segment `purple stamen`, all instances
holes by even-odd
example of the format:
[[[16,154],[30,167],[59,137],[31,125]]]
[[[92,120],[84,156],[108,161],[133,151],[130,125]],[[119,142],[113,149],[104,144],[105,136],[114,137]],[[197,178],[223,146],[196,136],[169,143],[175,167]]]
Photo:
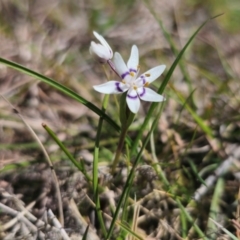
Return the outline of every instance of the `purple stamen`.
[[[127,75],[131,74],[128,72],[126,72],[122,74],[121,77],[123,80]]]
[[[120,82],[116,82],[118,83],[115,83],[116,87],[119,92],[123,92],[123,91],[120,86]]]

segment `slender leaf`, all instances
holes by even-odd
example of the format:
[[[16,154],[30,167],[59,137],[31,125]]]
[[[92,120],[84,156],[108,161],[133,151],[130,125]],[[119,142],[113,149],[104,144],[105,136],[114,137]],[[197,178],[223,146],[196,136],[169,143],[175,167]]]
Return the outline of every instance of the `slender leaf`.
[[[84,233],[82,240],[87,240],[87,236],[89,228],[89,225],[88,225]]]
[[[40,81],[44,82],[58,90],[65,94],[81,103],[94,112],[108,122],[113,128],[119,132],[120,131],[120,127],[107,115],[100,109],[93,104],[82,97],[70,89],[64,86],[56,81],[45,76],[39,73],[34,71],[14,62],[1,58],[0,59],[0,63],[1,63],[9,67],[26,74],[40,80]]]
[[[184,214],[186,218],[192,225],[196,232],[198,233],[199,237],[202,237],[200,238],[206,240],[208,239],[199,227],[195,222],[188,211],[186,210],[182,204],[179,199],[176,199],[176,201],[178,205],[181,210],[182,214]]]
[[[90,177],[86,172],[85,168],[78,162],[66,148],[63,143],[59,140],[55,133],[45,124],[42,124],[43,127],[53,139],[63,151],[72,162],[84,175],[89,182],[91,182],[91,178]]]
[[[99,119],[97,132],[95,140],[94,155],[92,175],[93,183],[93,189],[94,201],[96,205],[96,211],[99,223],[102,230],[104,236],[108,235],[105,227],[104,222],[102,215],[100,203],[99,194],[98,170],[99,152],[100,138],[102,129],[103,121],[103,117],[100,117]],[[102,106],[102,110],[104,113],[106,109],[108,104],[109,96],[110,95],[105,95],[103,101]]]
[[[180,52],[167,73],[167,74],[163,82],[159,88],[158,91],[159,94],[162,94],[170,79],[176,67],[187,48],[196,36],[198,33],[203,27],[210,19],[208,19],[198,28],[190,38],[186,44]],[[153,114],[153,112],[155,108],[157,105],[155,102],[151,104],[151,105],[147,115],[138,133],[137,137],[136,137],[131,150],[131,155],[133,155],[135,153],[139,142],[142,137],[143,133],[145,130]]]
[[[152,125],[150,130],[145,138],[143,142],[143,144],[134,162],[131,170],[129,174],[122,192],[120,199],[117,205],[116,210],[113,217],[108,233],[107,238],[110,238],[112,234],[113,228],[118,217],[119,212],[121,208],[122,204],[129,194],[133,182],[135,170],[139,163],[143,152],[149,141],[151,135],[158,123],[158,120],[162,111],[160,110]]]
[[[154,10],[154,9],[151,5],[149,0],[145,0],[145,2],[147,5],[152,14],[157,21],[159,25],[160,26],[162,31],[165,38],[169,44],[171,48],[171,49],[175,56],[179,55],[178,54],[178,51],[176,46],[173,40],[170,35],[165,28],[161,20],[158,16]],[[186,81],[190,92],[192,92],[192,87],[189,74],[186,68],[185,67],[184,63],[181,61],[179,61],[179,67],[184,77],[185,81]],[[192,95],[191,98],[191,99],[193,103]]]
[[[177,92],[177,90],[172,87],[173,91],[174,91],[181,102],[188,111],[192,116],[193,118],[204,132],[211,138],[213,137],[212,129],[208,126],[200,116],[196,114],[196,113],[190,106],[184,98],[180,93],[181,92]]]
[[[225,193],[225,189],[224,187],[225,183],[223,178],[219,178],[215,187],[213,197],[212,197],[210,209],[209,214],[209,218],[208,220],[206,233],[209,235],[211,234],[211,238],[217,239],[218,226],[215,225],[213,221],[209,220],[211,219],[215,220],[217,222],[221,222],[222,215],[220,204],[221,206],[221,198],[224,194]]]

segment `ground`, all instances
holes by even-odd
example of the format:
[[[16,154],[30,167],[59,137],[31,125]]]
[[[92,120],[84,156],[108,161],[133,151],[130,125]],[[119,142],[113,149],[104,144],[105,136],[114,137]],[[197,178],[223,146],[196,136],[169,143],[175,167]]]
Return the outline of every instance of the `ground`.
[[[130,232],[126,233],[120,225],[115,226],[111,239],[233,239],[239,237],[239,194],[240,124],[239,120],[240,32],[239,24],[240,6],[237,0],[223,1],[156,1],[141,1],[73,0],[67,1],[51,0],[26,1],[0,0],[0,196],[0,239],[82,239],[88,225],[87,239],[107,239],[96,212],[96,202],[92,183],[85,175],[92,176],[93,159],[99,116],[87,105],[82,104],[68,94],[37,78],[7,66],[3,59],[15,62],[58,82],[101,109],[102,94],[95,92],[92,86],[107,81],[103,66],[111,80],[116,77],[106,64],[100,64],[89,52],[90,41],[96,41],[92,32],[96,31],[105,37],[114,50],[120,52],[126,62],[133,44],[139,47],[141,73],[162,63],[168,67],[161,77],[150,87],[155,90],[160,87],[178,54],[193,34],[206,20],[210,19],[199,32],[188,47],[171,76],[163,94],[167,100],[155,110],[136,150],[130,157],[131,144],[123,149],[116,173],[111,173],[111,163],[114,157],[120,133],[108,122],[104,120],[99,145],[98,186],[100,205],[105,225],[108,229],[123,192],[125,184],[139,152],[147,137],[148,132],[162,106],[161,115],[134,171],[134,176],[125,207],[120,212],[119,221],[138,235],[133,237]],[[128,138],[133,143],[137,138],[144,121],[149,113],[151,103],[144,102],[128,132]],[[106,113],[116,124],[120,125],[116,103],[120,97],[110,97]],[[64,145],[71,155],[66,155],[46,130],[45,123]],[[59,197],[62,201],[63,220],[59,209]],[[83,164],[85,172],[75,167]],[[76,162],[70,161],[72,155]],[[60,197],[57,190],[59,185]]]

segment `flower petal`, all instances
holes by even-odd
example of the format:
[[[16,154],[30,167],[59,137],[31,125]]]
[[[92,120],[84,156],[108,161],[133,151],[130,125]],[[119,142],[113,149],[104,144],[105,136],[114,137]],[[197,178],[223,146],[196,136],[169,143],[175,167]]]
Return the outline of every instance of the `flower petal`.
[[[137,113],[139,111],[140,105],[140,100],[136,91],[134,90],[129,90],[127,94],[127,99],[126,97],[127,104],[131,112],[132,111],[133,113]]]
[[[111,57],[111,55],[106,47],[100,44],[98,44],[92,41],[89,49],[90,53],[90,54],[95,55],[102,59],[109,60]]]
[[[142,87],[143,88],[138,88],[137,91],[138,95],[141,99],[145,101],[156,102],[161,102],[165,100],[165,98],[161,95],[157,93],[151,89],[150,88],[146,88]]]
[[[113,93],[117,94],[122,93],[128,90],[128,89],[127,85],[122,83],[118,81],[110,81],[103,84],[99,85],[97,85],[93,86],[94,89],[99,92],[106,94],[115,94]]]
[[[94,35],[105,48],[106,46],[107,51],[108,50],[110,56],[109,60],[110,59],[113,57],[113,52],[111,48],[107,42],[101,35],[94,31],[93,32]]]
[[[143,76],[149,84],[150,83],[153,82],[155,80],[162,74],[166,67],[165,65],[160,65],[158,66],[153,68],[144,73],[139,77],[142,77]]]
[[[134,72],[136,74],[138,69],[139,59],[139,53],[138,49],[136,45],[133,45],[131,50],[131,54],[127,64],[127,66],[130,72]]]
[[[137,87],[143,87],[147,82],[146,76],[145,78],[144,75],[141,75],[141,76],[137,78],[134,82]]]
[[[131,77],[128,69],[121,55],[120,55],[117,51],[114,55],[113,61],[117,72],[121,77],[122,79],[127,81],[131,79],[133,77]]]

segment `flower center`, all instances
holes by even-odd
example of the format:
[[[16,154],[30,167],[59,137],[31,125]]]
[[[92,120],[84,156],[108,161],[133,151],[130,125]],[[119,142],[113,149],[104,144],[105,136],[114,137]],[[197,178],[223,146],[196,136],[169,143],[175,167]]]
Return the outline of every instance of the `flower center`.
[[[133,86],[132,86],[134,90],[137,90],[138,88],[134,83]]]

